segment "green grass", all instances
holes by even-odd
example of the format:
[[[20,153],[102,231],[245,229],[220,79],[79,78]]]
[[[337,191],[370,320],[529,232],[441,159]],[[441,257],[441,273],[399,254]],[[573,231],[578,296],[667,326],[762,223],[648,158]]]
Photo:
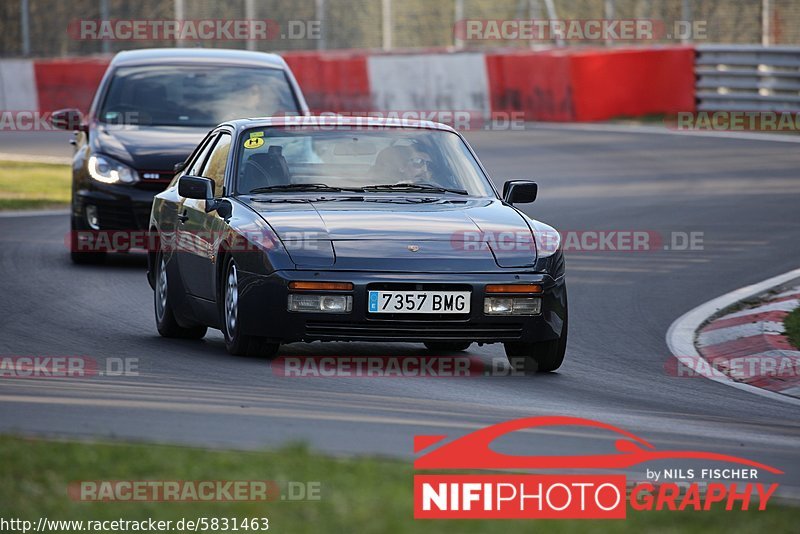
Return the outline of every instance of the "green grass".
[[[60,520],[86,520],[141,519],[170,520],[204,517],[269,518],[272,532],[344,532],[348,533],[435,532],[583,532],[588,529],[601,532],[793,532],[800,520],[800,509],[770,504],[766,512],[727,512],[718,509],[707,512],[628,512],[628,520],[591,522],[583,521],[414,521],[412,507],[412,467],[410,462],[371,458],[337,459],[313,453],[302,446],[291,446],[275,451],[249,452],[216,451],[160,445],[79,443],[0,437],[0,517],[37,521],[40,516]],[[76,502],[67,497],[68,483],[84,480],[146,480],[235,480],[318,481],[322,484],[320,499],[316,501],[237,502],[233,503]]]
[[[796,308],[785,318],[784,323],[786,334],[792,344],[800,350],[800,308]]]
[[[63,207],[70,202],[71,172],[69,165],[31,163],[0,161],[0,210]]]

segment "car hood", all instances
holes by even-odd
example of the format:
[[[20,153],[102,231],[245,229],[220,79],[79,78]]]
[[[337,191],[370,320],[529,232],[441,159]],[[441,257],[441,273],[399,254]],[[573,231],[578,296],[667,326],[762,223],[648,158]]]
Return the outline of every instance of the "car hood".
[[[112,126],[96,123],[92,140],[93,152],[107,155],[138,170],[167,171],[171,173],[175,164],[185,160],[208,132],[210,128],[159,126]]]
[[[283,201],[270,200],[266,197],[253,197],[246,200],[272,228],[284,244],[297,267],[326,267],[338,269],[370,269],[396,271],[423,270],[427,272],[448,271],[496,271],[497,267],[511,268],[530,267],[535,263],[536,253],[530,228],[523,215],[496,199],[437,199],[404,198],[398,195],[383,198],[367,196],[349,199],[316,197],[287,199]]]

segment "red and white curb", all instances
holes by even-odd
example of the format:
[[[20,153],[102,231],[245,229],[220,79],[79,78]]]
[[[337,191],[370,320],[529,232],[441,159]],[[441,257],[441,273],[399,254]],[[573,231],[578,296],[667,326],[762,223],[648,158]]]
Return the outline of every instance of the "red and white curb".
[[[759,305],[738,312],[720,316],[703,327],[697,335],[696,344],[701,355],[715,367],[735,380],[772,391],[800,398],[800,351],[795,349],[784,334],[784,320],[790,311],[800,306],[800,285],[791,290],[769,298]]]
[[[783,320],[790,311],[800,306],[800,285],[771,296],[756,306],[730,313],[720,313],[740,302],[752,299],[800,278],[800,268],[762,282],[742,288],[712,300],[684,314],[672,324],[667,334],[667,343],[673,355],[683,364],[696,373],[712,380],[756,394],[800,406],[800,352],[789,343],[784,333]]]

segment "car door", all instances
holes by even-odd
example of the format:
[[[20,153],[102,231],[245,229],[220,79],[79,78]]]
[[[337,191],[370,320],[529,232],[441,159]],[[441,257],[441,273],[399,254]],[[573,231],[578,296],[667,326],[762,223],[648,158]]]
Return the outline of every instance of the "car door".
[[[200,169],[205,161],[209,148],[218,134],[214,132],[206,136],[187,160],[186,168],[179,172],[164,192],[156,196],[154,202],[153,214],[158,222],[158,228],[165,251],[173,251],[179,227],[178,215],[182,211],[184,199],[178,195],[178,179],[184,174],[191,175],[191,170],[195,168]]]
[[[182,205],[180,210],[178,239],[181,247],[178,262],[180,273],[186,289],[191,295],[211,301],[216,299],[214,267],[216,249],[222,227],[221,220],[216,212],[206,213],[206,200],[182,199]],[[190,169],[192,175],[206,177],[214,181],[214,197],[224,196],[224,179],[230,152],[232,136],[228,131],[222,131],[211,143],[202,164]]]

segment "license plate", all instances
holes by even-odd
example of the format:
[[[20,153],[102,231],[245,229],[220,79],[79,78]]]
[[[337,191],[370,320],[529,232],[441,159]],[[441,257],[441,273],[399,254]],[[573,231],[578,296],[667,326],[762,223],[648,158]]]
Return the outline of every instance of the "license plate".
[[[465,314],[470,312],[470,299],[471,293],[467,291],[369,291],[368,298],[368,309],[370,313],[442,313]]]

